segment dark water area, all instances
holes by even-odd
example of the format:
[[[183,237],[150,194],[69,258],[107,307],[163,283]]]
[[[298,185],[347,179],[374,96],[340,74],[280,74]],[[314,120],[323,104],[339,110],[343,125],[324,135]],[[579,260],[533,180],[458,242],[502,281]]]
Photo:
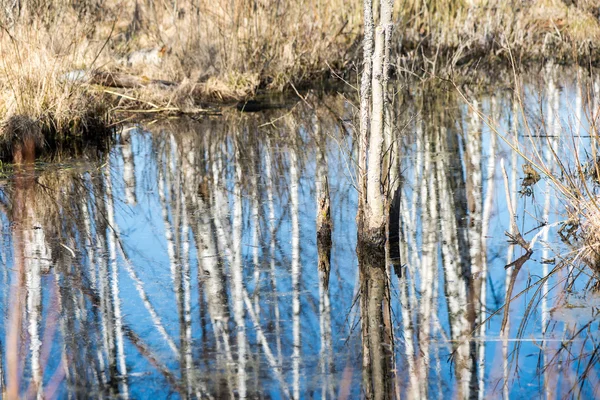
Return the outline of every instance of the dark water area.
[[[596,282],[593,266],[575,238],[577,227],[566,212],[572,206],[554,183],[564,177],[554,153],[569,166],[595,157],[594,124],[600,105],[600,81],[570,71],[549,71],[547,75],[525,77],[520,97],[509,90],[467,88],[468,105],[454,88],[399,87],[394,110],[399,122],[389,152],[390,183],[396,188],[393,215],[398,227],[388,253],[359,262],[356,249],[357,173],[355,128],[356,102],[343,95],[311,96],[287,109],[192,120],[158,121],[121,127],[109,152],[98,159],[80,159],[64,164],[17,167],[0,181],[1,240],[0,303],[3,317],[0,328],[0,384],[6,396],[29,398],[308,398],[354,399],[371,395],[375,398],[593,398],[599,394],[598,313],[600,298],[590,287]],[[318,209],[328,188],[332,241],[317,240]],[[512,232],[509,200],[515,210],[517,226],[533,252],[529,257],[522,247],[510,244],[505,232]],[[529,170],[532,159],[557,172],[554,180]],[[505,313],[507,290],[513,299]]]

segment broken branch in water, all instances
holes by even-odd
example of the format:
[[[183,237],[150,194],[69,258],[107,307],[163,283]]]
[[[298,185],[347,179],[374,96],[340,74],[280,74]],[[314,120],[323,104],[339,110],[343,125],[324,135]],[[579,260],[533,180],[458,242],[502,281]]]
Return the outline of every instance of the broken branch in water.
[[[507,269],[514,266],[514,270],[511,276],[510,282],[507,288],[503,319],[501,327],[501,331],[503,335],[508,319],[509,309],[515,282],[521,268],[527,260],[529,260],[533,252],[529,243],[524,239],[519,230],[516,220],[516,214],[512,204],[507,173],[504,164],[504,159],[501,159],[501,167],[503,175],[505,187],[507,206],[510,216],[510,232],[505,232],[506,236],[510,239],[509,242],[513,245],[517,244],[523,248],[526,252],[520,257],[514,261],[506,265],[504,269]]]

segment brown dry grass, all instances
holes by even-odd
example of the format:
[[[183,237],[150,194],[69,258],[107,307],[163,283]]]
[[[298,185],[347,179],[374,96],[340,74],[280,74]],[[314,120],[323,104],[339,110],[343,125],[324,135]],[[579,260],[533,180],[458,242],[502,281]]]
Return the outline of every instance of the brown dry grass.
[[[111,110],[138,109],[195,111],[206,102],[227,102],[251,97],[259,90],[278,91],[307,84],[336,72],[346,73],[360,69],[360,44],[362,5],[359,0],[302,0],[293,2],[272,0],[182,0],[175,2],[97,0],[81,2],[66,0],[23,0],[20,9],[4,6],[0,18],[0,123],[17,114],[37,121],[44,132],[78,134],[106,122]],[[442,57],[450,67],[483,57],[508,57],[507,47],[518,53],[539,57],[547,54],[574,59],[593,52],[600,40],[600,27],[593,0],[582,0],[569,7],[559,0],[538,0],[514,3],[497,0],[433,0],[425,2],[414,0],[397,0],[395,5],[397,42],[398,64],[413,70],[439,71]],[[65,74],[76,70],[91,71],[97,69],[174,82],[173,86],[155,85],[106,91],[89,83],[65,79]],[[141,49],[167,49],[155,61],[128,63],[128,55]]]
[[[359,34],[360,9],[358,2],[316,0],[293,2],[246,0],[236,2],[197,0],[173,2],[99,0],[82,2],[63,0],[27,0],[19,2],[20,8],[10,6],[11,2],[6,3],[0,13],[0,121],[5,142],[17,139],[14,132],[6,132],[15,125],[7,123],[13,116],[23,116],[34,122],[46,134],[51,132],[58,139],[74,134],[79,135],[97,126],[108,123],[107,115],[118,109],[195,110],[204,102],[228,102],[250,97],[261,87],[270,90],[280,90],[291,84],[302,84],[327,71],[330,65],[341,70],[350,58],[347,51]],[[110,71],[172,82],[172,86],[150,85],[144,87],[104,89],[90,84],[89,80],[79,78],[94,70]],[[131,52],[155,48],[164,48],[159,57],[142,58],[142,62],[129,63]]]
[[[564,113],[559,103],[553,103],[548,92],[541,98],[538,111],[542,110],[542,118],[536,121],[527,110],[527,106],[521,101],[524,97],[521,83],[516,82],[515,88],[516,99],[524,125],[521,137],[501,133],[502,129],[489,119],[484,118],[491,129],[502,137],[512,149],[546,179],[546,189],[551,196],[556,196],[559,201],[557,213],[563,217],[552,230],[557,231],[565,247],[558,256],[562,261],[559,265],[584,265],[594,272],[596,282],[600,277],[600,178],[600,83],[595,76],[590,77],[580,66],[573,71],[564,71],[559,75],[557,66],[547,65],[545,71],[541,72],[543,78],[538,84],[554,86],[557,96],[559,77],[577,78],[577,90],[581,103],[581,115],[575,109],[576,99],[567,100],[568,115]]]
[[[600,38],[600,22],[597,5],[593,0],[580,0],[569,6],[562,0],[495,1],[485,0],[434,0],[430,1],[406,0],[406,5],[401,11],[400,18],[403,22],[402,40],[406,51],[402,59],[404,66],[418,64],[429,71],[437,72],[442,68],[452,69],[458,65],[486,62],[488,65],[516,58],[518,62],[538,61],[549,58],[558,62],[571,63],[575,62],[588,64],[600,62],[600,47],[597,43]]]
[[[0,130],[3,144],[2,154],[9,143],[21,140],[25,130],[31,131],[30,134],[40,136],[32,132],[41,132],[44,137],[36,141],[40,146],[46,142],[59,142],[69,137],[84,135],[97,127],[106,125],[108,108],[103,95],[74,84],[64,81],[60,78],[69,68],[80,53],[86,51],[81,42],[67,45],[56,41],[56,37],[46,31],[41,22],[36,20],[28,26],[16,26],[9,32],[4,30],[0,36]],[[15,129],[16,126],[23,127],[18,117],[26,118],[28,129]],[[61,51],[56,47],[63,46],[67,47]]]

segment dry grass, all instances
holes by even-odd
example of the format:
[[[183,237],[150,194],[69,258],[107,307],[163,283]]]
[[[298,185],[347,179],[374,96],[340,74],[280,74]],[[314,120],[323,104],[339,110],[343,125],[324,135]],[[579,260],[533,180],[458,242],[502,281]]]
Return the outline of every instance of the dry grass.
[[[600,281],[600,98],[600,83],[595,76],[589,77],[582,68],[576,69],[571,77],[566,70],[559,75],[557,66],[548,65],[542,73],[539,83],[547,88],[553,86],[553,93],[549,90],[540,99],[540,103],[534,106],[533,115],[542,114],[541,118],[537,119],[530,115],[523,101],[524,96],[521,81],[515,82],[515,97],[523,124],[522,133],[518,138],[512,133],[506,133],[490,119],[480,114],[488,126],[543,177],[546,182],[547,195],[558,199],[559,207],[555,211],[563,217],[554,226],[550,226],[559,236],[566,247],[557,256],[561,261],[558,265],[565,266],[582,265],[593,271],[595,281]],[[577,78],[577,89],[582,109],[577,112],[575,99],[568,100],[568,113],[565,114],[558,100],[558,88],[560,77]],[[543,224],[549,221],[539,221]]]
[[[39,124],[42,131],[66,138],[108,123],[107,115],[118,109],[137,109],[194,111],[207,102],[229,102],[251,97],[260,90],[277,91],[309,84],[331,74],[331,69],[342,74],[360,70],[362,5],[359,0],[305,0],[290,2],[271,0],[242,0],[235,2],[220,0],[183,0],[175,2],[97,0],[81,2],[66,0],[24,0],[19,10],[5,2],[0,17],[0,116],[5,132],[11,125],[5,123],[14,115],[25,116]],[[600,38],[600,29],[593,0],[578,0],[578,6],[567,7],[560,0],[541,0],[517,2],[470,0],[397,0],[395,4],[398,40],[398,64],[413,71],[439,72],[442,64],[452,67],[483,58],[508,57],[507,46],[519,53],[537,56],[548,54],[574,59],[592,54]],[[147,81],[160,80],[173,83],[124,88],[111,88],[109,93],[85,80],[64,78],[66,73],[80,70],[82,74],[95,70],[115,72],[141,77]]]
[[[406,52],[400,57],[404,67],[417,66],[431,72],[438,72],[442,68],[452,69],[457,66],[486,62],[488,65],[516,58],[519,63],[550,58],[558,62],[598,63],[600,59],[600,22],[597,6],[593,0],[580,0],[569,6],[562,0],[517,0],[513,1],[487,0],[435,0],[424,2],[416,0],[406,0],[406,6],[401,9],[400,19],[406,27],[400,35]]]
[[[30,134],[37,137],[36,142],[40,148],[51,142],[55,144],[76,136],[83,136],[100,126],[106,126],[108,107],[103,95],[60,79],[81,51],[85,51],[81,43],[71,43],[63,54],[55,48],[59,45],[52,35],[48,35],[40,21],[34,21],[29,27],[17,26],[10,32],[4,31],[0,36],[0,98],[1,138],[4,145],[2,149],[2,158],[8,157],[4,150],[13,143],[24,139],[24,135]]]
[[[0,121],[5,144],[19,139],[19,133],[9,131],[18,125],[8,122],[15,116],[25,117],[54,142],[109,124],[107,116],[118,109],[196,110],[205,102],[229,102],[253,96],[259,88],[278,91],[291,84],[300,85],[326,73],[330,66],[341,70],[350,58],[347,51],[359,35],[360,8],[358,2],[316,0],[292,2],[242,0],[234,3],[227,1],[186,0],[175,2],[94,0],[79,3],[66,0],[28,0],[14,3],[22,7],[11,6],[14,2],[4,2],[0,18]],[[147,81],[160,80],[173,83],[104,90],[86,77],[95,70],[108,71],[142,77]]]

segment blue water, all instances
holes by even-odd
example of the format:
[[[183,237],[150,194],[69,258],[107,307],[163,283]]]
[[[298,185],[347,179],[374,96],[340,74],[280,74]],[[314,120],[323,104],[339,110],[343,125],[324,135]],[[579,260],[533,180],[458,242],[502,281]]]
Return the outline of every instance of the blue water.
[[[14,171],[2,183],[2,288],[0,292],[3,391],[25,397],[76,398],[231,398],[359,398],[364,396],[361,277],[356,249],[357,176],[351,105],[342,96],[330,96],[285,110],[248,115],[234,113],[197,122],[186,120],[122,126],[108,154]],[[391,380],[389,398],[455,398],[593,397],[598,385],[596,296],[588,286],[596,280],[584,257],[573,257],[581,242],[569,248],[558,236],[571,202],[544,173],[536,184],[523,188],[523,163],[540,161],[564,183],[552,147],[565,165],[576,168],[596,144],[590,117],[597,106],[592,82],[569,72],[527,79],[520,89],[522,109],[510,90],[469,94],[470,107],[456,92],[413,90],[397,112],[399,120],[393,143],[397,172],[402,174],[400,263],[386,269],[393,338],[381,349],[389,358],[385,376],[367,373],[372,384]],[[316,219],[319,152],[325,155],[331,201],[332,239],[328,288],[318,270]],[[507,283],[505,266],[525,253],[516,245],[511,258],[506,235],[510,225],[501,159],[504,163],[519,229],[529,243],[535,238],[533,253],[520,270],[513,290],[506,335],[501,332]],[[582,114],[574,108],[579,88],[591,88],[591,97],[580,91]],[[483,281],[486,293],[479,298],[469,292]],[[475,109],[490,119],[487,124],[475,115]],[[294,238],[294,220],[300,236]]]

